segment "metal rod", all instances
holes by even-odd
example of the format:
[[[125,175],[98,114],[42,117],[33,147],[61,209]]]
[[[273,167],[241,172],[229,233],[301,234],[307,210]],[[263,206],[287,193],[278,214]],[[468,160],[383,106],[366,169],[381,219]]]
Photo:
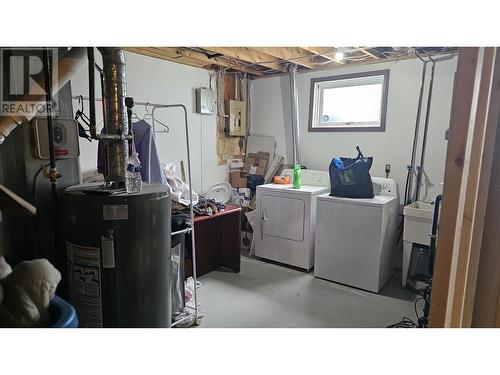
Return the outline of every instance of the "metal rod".
[[[88,65],[89,90],[90,122],[89,126],[90,130],[90,135],[92,139],[97,139],[96,122],[96,116],[95,93],[95,64],[94,47],[87,47]]]
[[[195,238],[194,217],[193,202],[192,187],[192,181],[190,149],[189,138],[188,116],[186,107],[182,104],[150,104],[152,107],[152,115],[154,118],[154,113],[156,109],[167,108],[181,108],[184,113],[184,118],[186,135],[187,157],[188,168],[189,190],[190,207],[191,231],[192,257],[194,288],[195,321],[195,324],[198,324],[198,312],[197,289],[196,261],[196,251]]]
[[[167,104],[169,105],[165,104],[146,102],[136,101],[134,99],[134,105],[140,105],[145,106],[147,105],[151,107],[163,108],[176,107],[184,106],[185,105],[179,104],[171,104],[173,105]],[[88,101],[89,97],[82,96],[78,95],[76,95],[71,98],[76,99],[82,99]],[[97,98],[94,100],[98,101],[102,101],[102,98]]]
[[[188,227],[188,228],[174,232],[171,233],[171,236],[174,236],[179,234],[188,233],[190,232],[192,228],[190,227]]]
[[[101,91],[101,97],[104,98],[106,97],[105,88],[105,81],[104,72],[96,63],[96,67],[98,70],[100,75]],[[94,98],[94,100],[101,101],[102,103],[103,126],[103,130],[107,128],[106,100],[98,99]],[[88,99],[81,99],[84,100],[90,100]],[[103,133],[101,130],[101,134]]]
[[[289,64],[290,90],[291,101],[292,129],[292,135],[293,157],[293,161],[294,165],[301,165],[300,154],[300,135],[299,118],[298,99],[296,79],[297,69],[297,65],[293,64]]]

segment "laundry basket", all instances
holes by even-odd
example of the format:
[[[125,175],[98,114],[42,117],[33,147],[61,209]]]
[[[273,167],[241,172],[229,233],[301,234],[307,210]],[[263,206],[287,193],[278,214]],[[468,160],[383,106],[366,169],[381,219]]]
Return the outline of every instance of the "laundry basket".
[[[61,298],[55,295],[49,304],[49,308],[51,316],[51,321],[48,328],[78,328],[78,320],[76,312],[74,307],[70,304]]]

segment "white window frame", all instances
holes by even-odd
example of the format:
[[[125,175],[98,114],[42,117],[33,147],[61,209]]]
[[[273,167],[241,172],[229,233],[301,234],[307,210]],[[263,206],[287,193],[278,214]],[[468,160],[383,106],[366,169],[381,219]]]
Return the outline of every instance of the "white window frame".
[[[381,70],[317,78],[311,79],[310,94],[309,132],[315,132],[356,131],[385,131],[389,77],[389,69]],[[378,121],[362,122],[337,123],[331,126],[322,125],[321,116],[323,100],[323,93],[325,89],[337,87],[345,87],[365,85],[373,82],[382,79],[382,88],[380,117]]]

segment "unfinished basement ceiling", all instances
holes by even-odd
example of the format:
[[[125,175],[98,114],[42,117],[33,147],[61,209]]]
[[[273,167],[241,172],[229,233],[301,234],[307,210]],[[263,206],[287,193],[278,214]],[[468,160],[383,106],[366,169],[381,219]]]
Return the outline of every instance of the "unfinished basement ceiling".
[[[127,51],[182,64],[213,70],[223,70],[229,73],[234,72],[247,73],[250,78],[254,78],[285,73],[289,64],[293,63],[298,65],[300,71],[320,70],[336,68],[352,64],[362,64],[400,59],[415,58],[415,53],[425,56],[432,54],[446,53],[456,51],[455,47],[127,47]]]

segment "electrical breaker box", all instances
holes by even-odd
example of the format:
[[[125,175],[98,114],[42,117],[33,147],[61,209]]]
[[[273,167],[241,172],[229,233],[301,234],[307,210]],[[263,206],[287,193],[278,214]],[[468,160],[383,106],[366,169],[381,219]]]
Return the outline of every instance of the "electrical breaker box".
[[[247,106],[245,101],[230,100],[229,107],[229,136],[246,136],[246,110]]]
[[[216,110],[216,103],[214,93],[211,89],[205,88],[196,88],[196,113],[205,114],[215,114]]]
[[[73,159],[79,157],[78,125],[74,119],[65,119],[53,118],[53,129],[55,152],[56,159]],[[35,118],[32,122],[34,131],[35,147],[35,157],[45,160],[50,160],[49,149],[48,129],[47,118]]]

